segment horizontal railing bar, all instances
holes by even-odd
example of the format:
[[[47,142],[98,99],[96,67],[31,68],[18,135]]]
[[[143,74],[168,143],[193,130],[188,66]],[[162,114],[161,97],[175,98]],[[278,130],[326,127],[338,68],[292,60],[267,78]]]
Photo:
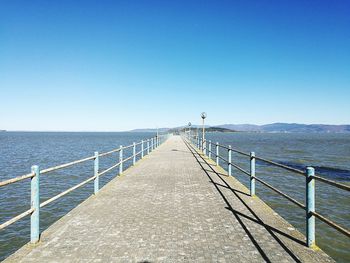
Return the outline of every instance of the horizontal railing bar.
[[[231,163],[231,165],[243,173],[249,176],[250,176],[250,173],[245,170],[239,166],[233,163]]]
[[[60,169],[68,167],[76,164],[81,163],[86,161],[95,159],[95,156],[90,156],[92,157],[89,157],[82,159],[71,162],[56,166],[50,168],[44,169],[40,171],[40,174],[44,174],[50,172]]]
[[[301,175],[305,176],[305,172],[288,166],[282,164],[269,160],[259,157],[255,156],[255,159],[271,164],[278,167],[283,168],[292,172],[297,173]]]
[[[255,177],[255,179],[267,187],[271,189],[284,197],[301,208],[305,210],[306,209],[305,205],[302,204],[296,200],[289,196],[285,194],[271,185],[262,180],[257,177]]]
[[[123,163],[133,158],[133,156],[131,156],[127,158],[121,161],[123,162]]]
[[[20,176],[14,178],[8,179],[4,181],[0,182],[0,187],[10,184],[24,180],[30,178],[34,177],[34,175],[35,174],[32,173],[28,174]]]
[[[250,157],[250,154],[246,153],[243,152],[234,148],[231,148],[231,149],[227,146],[218,144],[219,147],[229,150],[230,149],[232,151],[240,154],[243,155]],[[215,144],[213,143],[213,145],[217,145]]]
[[[250,157],[250,154],[240,151],[236,149],[232,148],[231,150],[234,152],[238,153],[245,156]]]
[[[143,141],[136,143],[135,142],[135,146],[139,145],[145,142],[146,141],[141,142]]]
[[[140,152],[135,153],[135,157],[136,156],[142,153],[142,150],[138,151]]]
[[[102,157],[110,154],[115,152],[119,152],[120,150],[120,148],[116,148],[116,149],[103,153],[99,154],[99,157]]]
[[[94,175],[96,176],[91,177],[88,179],[72,187],[57,195],[47,200],[40,204],[40,208],[41,208],[56,200],[61,197],[82,186],[95,179],[98,176]]]
[[[350,191],[350,186],[343,184],[327,179],[324,178],[316,175],[311,177],[315,178],[317,180],[322,182],[339,188],[347,191]]]
[[[127,149],[133,147],[133,144],[130,145],[122,147],[123,149]]]
[[[8,226],[14,223],[28,215],[32,213],[35,210],[32,208],[28,210],[27,210],[20,214],[5,222],[0,225],[0,230],[3,229]]]
[[[350,237],[350,231],[341,226],[327,218],[316,212],[311,212],[312,216],[313,215],[322,221],[335,229],[345,235],[349,237]]]
[[[218,157],[222,160],[226,162],[227,163],[229,163],[228,160],[227,160],[219,155],[220,156],[216,156]]]
[[[121,164],[121,162],[119,162],[114,165],[99,173],[98,175],[101,176],[108,172],[112,170]]]

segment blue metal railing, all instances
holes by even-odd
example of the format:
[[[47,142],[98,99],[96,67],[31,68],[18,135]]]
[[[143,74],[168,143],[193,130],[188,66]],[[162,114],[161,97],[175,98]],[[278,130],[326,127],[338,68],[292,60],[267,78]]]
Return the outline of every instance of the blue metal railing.
[[[213,143],[209,140],[203,142],[201,138],[197,137],[191,137],[187,134],[184,138],[193,145],[197,147],[197,149],[202,151],[205,156],[208,148],[208,157],[214,160],[213,155],[215,158],[215,162],[219,167],[219,160],[221,160],[227,164],[227,172],[230,177],[232,167],[236,168],[240,172],[250,177],[249,189],[251,196],[255,196],[255,182],[257,181],[285,198],[306,211],[305,217],[306,223],[306,236],[307,246],[312,248],[315,247],[315,218],[317,218],[335,229],[346,236],[350,238],[350,231],[315,211],[315,180],[322,182],[346,191],[350,191],[350,186],[327,179],[319,176],[315,174],[315,169],[312,167],[306,167],[304,171],[279,163],[260,157],[256,156],[254,152],[246,153],[239,150],[231,148],[231,146],[221,145],[217,142],[215,144],[215,151],[212,150]],[[295,199],[279,190],[268,183],[257,177],[255,171],[256,159],[269,165],[275,166],[305,177],[306,191],[305,195],[306,200],[304,205]],[[231,153],[234,152],[249,158],[250,162],[250,171],[246,171],[246,170],[232,162]],[[227,152],[228,159],[226,159],[220,155],[220,149],[226,150]]]
[[[123,171],[123,163],[132,159],[132,164],[135,165],[137,156],[141,155],[140,160],[145,156],[145,152],[148,154],[169,138],[170,134],[165,134],[163,135],[159,135],[145,140],[141,140],[141,142],[132,144],[127,146],[120,146],[119,148],[103,153],[95,152],[93,156],[52,167],[46,169],[40,170],[38,165],[33,165],[31,169],[31,173],[6,180],[0,182],[0,187],[8,185],[28,179],[31,179],[31,207],[27,210],[3,223],[0,224],[0,230],[1,230],[27,216],[30,215],[30,242],[35,243],[39,241],[40,236],[40,232],[39,228],[40,224],[40,209],[80,187],[94,180],[94,195],[98,193],[100,187],[99,182],[100,177],[110,171],[119,166],[119,176]],[[72,166],[84,162],[94,160],[94,175],[80,183],[56,195],[41,203],[40,202],[40,176],[47,173]],[[109,155],[116,152],[119,152],[119,162],[102,171],[99,171],[99,161],[101,157]],[[124,159],[123,150],[127,149],[132,147],[132,155]],[[136,152],[138,146],[140,146],[140,151]],[[146,144],[146,148],[143,146]]]

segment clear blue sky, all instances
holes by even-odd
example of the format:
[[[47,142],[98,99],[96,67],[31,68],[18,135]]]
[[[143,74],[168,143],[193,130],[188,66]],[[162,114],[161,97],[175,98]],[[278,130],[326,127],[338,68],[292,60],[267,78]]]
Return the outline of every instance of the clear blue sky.
[[[0,129],[17,130],[71,130],[112,131],[146,127],[171,127],[200,121],[200,111],[208,112],[208,124],[239,123],[249,123],[262,124],[275,122],[322,123],[339,124],[350,123],[350,1],[265,1],[261,0],[251,1],[96,1],[29,1],[1,0],[0,5]]]

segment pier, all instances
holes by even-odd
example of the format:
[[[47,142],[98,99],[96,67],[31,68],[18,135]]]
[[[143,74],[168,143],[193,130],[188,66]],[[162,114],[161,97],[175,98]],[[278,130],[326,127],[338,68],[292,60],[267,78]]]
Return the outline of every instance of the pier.
[[[229,171],[230,175],[192,143],[179,136],[173,136],[161,143],[157,142],[158,147],[138,161],[133,160],[133,165],[100,189],[96,182],[94,194],[40,234],[40,240],[28,244],[6,259],[5,262],[333,262],[333,260],[321,250],[308,247],[306,237],[275,212],[258,197],[234,178],[235,171]],[[91,181],[99,177],[98,166],[95,175]],[[142,156],[145,149],[142,141]],[[134,150],[133,156],[141,153]],[[94,159],[98,159],[98,152]],[[30,212],[32,217],[34,208]]]

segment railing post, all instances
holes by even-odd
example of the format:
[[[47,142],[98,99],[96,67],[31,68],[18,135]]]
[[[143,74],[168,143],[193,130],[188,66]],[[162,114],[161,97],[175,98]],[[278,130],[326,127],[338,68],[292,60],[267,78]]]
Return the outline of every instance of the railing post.
[[[141,140],[141,160],[144,156],[144,142],[145,141]]]
[[[123,170],[123,147],[124,146],[120,145],[119,158],[120,165],[119,166],[119,174],[122,174]]]
[[[211,145],[211,141],[209,139],[208,153],[209,159],[211,159],[211,147],[212,149]]]
[[[40,173],[39,166],[35,165],[31,167],[31,170],[34,175],[35,176],[31,178],[31,208],[35,210],[31,213],[31,220],[30,218],[31,225],[30,242],[32,243],[36,243],[39,241],[40,233],[39,234],[40,228]]]
[[[232,169],[231,160],[232,158],[231,157],[232,153],[231,146],[230,144],[228,147],[228,175],[231,176],[231,167]]]
[[[197,137],[197,149],[199,149],[200,144],[200,140],[198,136]]]
[[[98,175],[99,171],[99,156],[98,152],[95,152],[94,155],[95,155],[94,164],[94,176],[96,176],[94,180],[94,194],[96,195],[99,190],[99,173]]]
[[[199,148],[202,152],[203,148],[202,139],[200,139],[200,146]]]
[[[216,164],[218,167],[219,163],[219,144],[220,143],[216,142]]]
[[[252,152],[250,154],[250,196],[255,196],[255,154],[256,153]]]
[[[133,143],[133,165],[135,165],[136,161],[136,145],[134,141]]]
[[[147,154],[149,154],[150,150],[150,139],[147,139]]]
[[[315,212],[315,180],[313,176],[315,175],[315,169],[311,167],[307,167],[306,170],[306,233],[307,245],[310,249],[311,248],[315,247],[315,216],[311,214],[313,213],[311,212]]]
[[[205,156],[207,152],[207,150],[206,152],[207,146],[207,141],[208,140],[204,139],[203,146],[203,152]]]
[[[153,146],[154,142],[153,144],[153,138],[151,138],[151,151],[153,151]]]

